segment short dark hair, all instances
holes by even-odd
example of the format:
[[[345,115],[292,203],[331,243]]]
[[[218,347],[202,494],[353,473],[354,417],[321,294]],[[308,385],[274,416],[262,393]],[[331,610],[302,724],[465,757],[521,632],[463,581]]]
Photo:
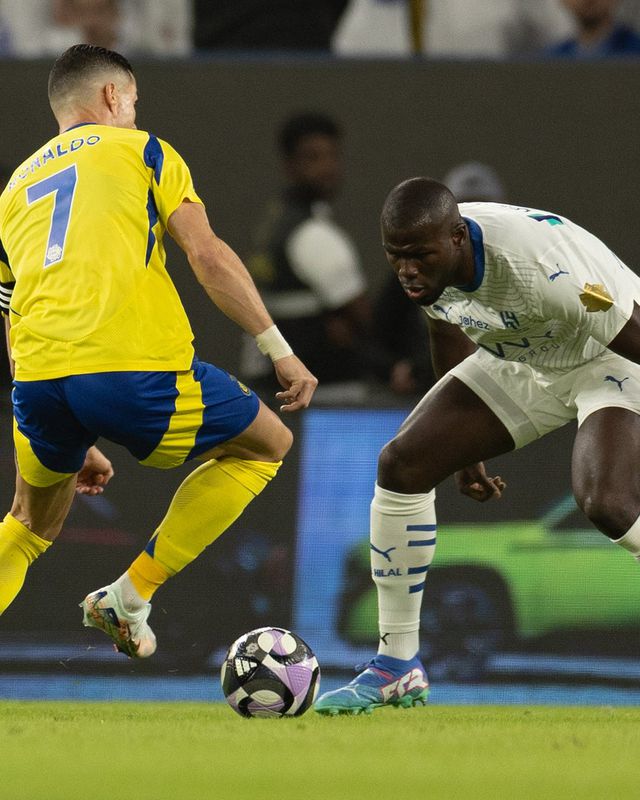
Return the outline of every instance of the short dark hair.
[[[57,95],[63,94],[73,87],[77,82],[88,74],[106,69],[116,69],[133,76],[133,70],[131,64],[125,57],[118,53],[105,48],[87,44],[77,44],[69,48],[60,56],[56,59],[49,75],[48,88],[49,99]]]
[[[342,138],[342,131],[339,125],[330,117],[321,113],[315,112],[311,113],[301,113],[291,117],[286,121],[280,130],[278,137],[278,145],[281,152],[286,158],[293,155],[301,139],[308,136],[320,134],[336,139]]]
[[[459,214],[455,197],[447,187],[439,182],[427,177],[416,177],[404,181],[393,188],[387,197],[384,203],[381,216],[381,222],[384,228],[388,230],[410,229],[425,224],[438,223],[453,214]]]

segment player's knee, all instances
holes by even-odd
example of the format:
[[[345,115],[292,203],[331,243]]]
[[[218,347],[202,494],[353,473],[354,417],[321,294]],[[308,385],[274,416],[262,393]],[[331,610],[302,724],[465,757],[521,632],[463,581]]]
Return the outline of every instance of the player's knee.
[[[576,492],[576,500],[579,506],[595,527],[603,533],[613,539],[619,538],[625,534],[638,517],[638,502],[626,502],[618,493],[604,490],[600,491],[591,489],[592,491]]]
[[[424,458],[417,458],[415,452],[408,450],[400,439],[396,438],[392,440],[382,448],[378,461],[378,474],[377,479],[380,486],[389,490],[404,493],[421,493],[430,490],[429,479]]]
[[[34,534],[40,538],[47,541],[54,541],[61,532],[65,520],[66,514],[62,517],[59,514],[52,516],[48,506],[43,513],[33,508],[29,509],[25,504],[21,503],[19,498],[15,496],[10,513],[20,524],[27,528]]]
[[[293,435],[290,429],[280,422],[278,429],[275,433],[272,440],[269,456],[274,461],[282,461],[289,451],[293,443]]]

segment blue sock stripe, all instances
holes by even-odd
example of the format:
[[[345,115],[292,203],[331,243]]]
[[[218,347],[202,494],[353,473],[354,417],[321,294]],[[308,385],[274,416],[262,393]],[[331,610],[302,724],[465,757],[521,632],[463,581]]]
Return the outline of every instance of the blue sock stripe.
[[[424,565],[426,566],[412,567],[408,568],[408,573],[409,575],[426,573],[429,569],[429,565]]]
[[[409,587],[409,593],[414,593],[423,591],[425,584],[424,580],[422,583],[411,585]]]
[[[407,525],[406,528],[407,531],[436,531],[438,525],[434,524],[422,524],[420,525]]]
[[[412,547],[431,546],[435,546],[436,542],[436,538],[424,540],[408,540],[408,546]]]
[[[144,549],[144,553],[145,552],[153,558],[154,556],[155,547],[157,542],[157,534],[154,534],[150,540],[147,543]]]

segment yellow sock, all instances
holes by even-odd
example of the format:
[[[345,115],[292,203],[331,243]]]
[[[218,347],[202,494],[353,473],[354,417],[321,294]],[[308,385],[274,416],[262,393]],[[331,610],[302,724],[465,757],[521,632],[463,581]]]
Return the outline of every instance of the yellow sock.
[[[141,598],[145,600],[150,600],[156,590],[160,586],[174,573],[170,572],[161,564],[152,558],[147,552],[143,551],[132,563],[128,569],[127,573],[131,581]]]
[[[40,555],[53,543],[43,539],[31,531],[14,517],[8,513],[0,524],[0,615],[4,612],[22,588],[28,567]]]
[[[260,462],[229,457],[206,462],[189,475],[177,490],[166,515],[142,554],[133,562],[128,571],[131,581],[142,598],[148,600],[159,586],[190,563],[238,518],[251,500],[261,492],[275,475],[282,462]]]

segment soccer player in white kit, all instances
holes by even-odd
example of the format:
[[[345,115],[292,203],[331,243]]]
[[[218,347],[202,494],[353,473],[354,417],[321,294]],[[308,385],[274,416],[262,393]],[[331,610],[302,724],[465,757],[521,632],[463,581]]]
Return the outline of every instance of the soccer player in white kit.
[[[383,248],[407,295],[428,314],[433,365],[439,379],[381,451],[371,513],[371,566],[378,594],[380,640],[378,654],[348,686],[324,694],[316,703],[316,711],[327,714],[368,712],[381,705],[411,706],[428,698],[427,674],[418,656],[420,607],[426,575],[434,555],[436,539],[435,486],[453,474],[461,492],[480,502],[500,497],[506,485],[500,476],[488,476],[482,461],[523,446],[574,419],[579,423],[572,456],[572,486],[578,505],[600,531],[640,560],[640,483],[635,477],[640,443],[640,280],[601,240],[560,215],[534,209],[491,203],[458,203],[446,186],[427,178],[412,178],[394,187],[384,203],[381,219]]]

